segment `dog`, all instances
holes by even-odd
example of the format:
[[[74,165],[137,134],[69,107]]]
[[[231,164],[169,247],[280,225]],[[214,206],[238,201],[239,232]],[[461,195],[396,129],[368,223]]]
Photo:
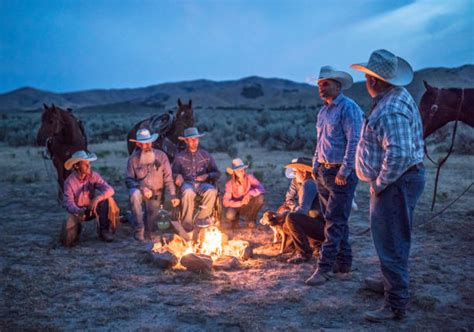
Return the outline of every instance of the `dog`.
[[[266,210],[263,215],[259,222],[261,224],[270,226],[273,232],[273,244],[277,244],[280,238],[281,242],[279,254],[283,254],[285,250],[289,245],[291,241],[287,233],[284,232],[283,225],[285,221],[285,216],[269,210]]]

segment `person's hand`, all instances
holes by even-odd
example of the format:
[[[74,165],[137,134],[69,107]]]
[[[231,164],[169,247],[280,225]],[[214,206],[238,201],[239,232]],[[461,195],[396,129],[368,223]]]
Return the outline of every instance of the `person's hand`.
[[[94,198],[91,203],[90,208],[91,214],[95,215],[96,214],[96,210],[98,205],[100,202],[97,198]]]
[[[208,174],[206,173],[207,174],[203,174],[196,177],[195,180],[198,182],[203,182],[207,180],[208,178]]]
[[[148,188],[144,188],[142,191],[144,196],[146,199],[150,199],[153,195],[153,192],[149,189]]]
[[[337,174],[335,180],[336,185],[341,186],[343,186],[347,184],[347,181],[345,177],[339,174]]]
[[[251,196],[247,194],[248,195],[245,195],[242,201],[242,205],[247,205],[249,202],[251,198]]]
[[[77,214],[77,218],[81,221],[84,221],[86,217],[86,214],[87,208],[84,207],[83,206]]]
[[[184,180],[181,174],[178,174],[175,179],[175,184],[177,187],[181,187],[182,183],[183,185]]]
[[[180,203],[180,199],[176,198],[172,198],[174,199],[171,199],[171,203],[173,207],[177,207]]]

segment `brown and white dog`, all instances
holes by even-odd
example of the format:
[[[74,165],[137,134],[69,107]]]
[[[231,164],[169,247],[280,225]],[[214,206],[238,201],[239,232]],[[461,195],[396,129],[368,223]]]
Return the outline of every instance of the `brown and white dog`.
[[[285,216],[269,210],[266,210],[263,214],[262,218],[260,219],[259,223],[263,225],[268,225],[273,231],[273,244],[277,243],[280,238],[281,240],[280,250],[279,253],[282,254],[290,243],[290,238],[285,232],[283,227],[285,220]]]

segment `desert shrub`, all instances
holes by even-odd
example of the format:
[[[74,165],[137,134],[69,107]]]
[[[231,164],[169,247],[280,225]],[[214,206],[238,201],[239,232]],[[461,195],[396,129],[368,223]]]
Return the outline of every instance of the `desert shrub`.
[[[241,92],[241,95],[246,98],[250,99],[254,99],[260,97],[264,95],[263,90],[261,84],[257,83],[255,83],[250,85],[244,86]]]

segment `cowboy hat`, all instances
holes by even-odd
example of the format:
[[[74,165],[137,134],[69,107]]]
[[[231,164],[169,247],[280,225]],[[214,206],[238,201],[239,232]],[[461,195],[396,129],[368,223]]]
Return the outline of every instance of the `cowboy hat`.
[[[227,173],[232,174],[236,171],[241,169],[245,169],[248,168],[248,165],[244,164],[242,160],[239,158],[237,158],[232,160],[232,166],[227,168]]]
[[[81,150],[74,152],[71,157],[71,158],[65,161],[64,166],[66,170],[71,170],[74,164],[75,164],[80,161],[93,161],[97,160],[97,158],[96,154],[82,150]]]
[[[312,172],[313,168],[312,163],[312,159],[310,158],[304,157],[300,157],[296,159],[293,159],[289,164],[284,167],[287,168],[291,168],[296,170],[300,170],[308,172]]]
[[[351,67],[395,86],[403,86],[409,84],[413,78],[413,70],[409,63],[405,60],[384,49],[380,49],[373,52],[370,57],[368,63],[351,64]]]
[[[158,134],[154,133],[155,134],[151,134],[149,130],[145,128],[141,128],[143,129],[139,129],[136,134],[136,139],[129,139],[129,141],[137,143],[150,143],[154,142],[158,138]]]
[[[191,128],[186,128],[184,131],[184,136],[179,136],[178,139],[180,140],[184,140],[190,138],[198,138],[203,136],[206,134],[202,133],[200,134],[197,128],[193,127],[189,127]]]
[[[319,77],[317,81],[318,82],[322,80],[327,80],[329,79],[334,80],[340,83],[341,85],[341,89],[343,90],[347,89],[351,87],[353,83],[353,79],[351,75],[343,71],[338,71],[333,68],[334,67],[328,66],[323,66],[320,70]]]

